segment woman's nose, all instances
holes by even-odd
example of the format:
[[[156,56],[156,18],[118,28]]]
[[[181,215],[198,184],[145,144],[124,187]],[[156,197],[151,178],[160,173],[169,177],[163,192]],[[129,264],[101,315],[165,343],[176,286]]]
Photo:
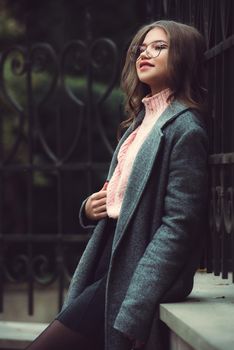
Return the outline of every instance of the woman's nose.
[[[149,56],[148,52],[146,47],[145,50],[140,53],[139,58],[143,57],[150,58],[150,54]]]

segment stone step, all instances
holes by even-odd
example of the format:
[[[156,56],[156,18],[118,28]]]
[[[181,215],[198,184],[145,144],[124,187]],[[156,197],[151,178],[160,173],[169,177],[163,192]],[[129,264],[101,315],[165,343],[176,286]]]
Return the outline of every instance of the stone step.
[[[22,322],[18,322],[0,321],[0,348],[1,350],[5,349],[9,350],[18,349],[24,349],[47,327],[47,323],[36,323]]]

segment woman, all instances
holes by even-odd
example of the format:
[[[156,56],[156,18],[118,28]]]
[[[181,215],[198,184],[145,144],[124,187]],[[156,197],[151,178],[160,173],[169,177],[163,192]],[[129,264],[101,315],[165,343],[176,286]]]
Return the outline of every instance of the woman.
[[[158,311],[160,302],[183,300],[192,290],[194,274],[198,265],[207,220],[207,137],[203,115],[205,91],[203,85],[203,56],[205,47],[203,38],[195,28],[172,21],[158,21],[140,29],[130,44],[122,76],[122,85],[126,95],[126,109],[129,119],[122,124],[129,127],[121,139],[113,156],[106,184],[99,192],[93,194],[83,203],[80,214],[81,223],[85,227],[96,227],[74,274],[63,310],[49,327],[31,346],[31,350],[42,349],[91,349],[122,350],[141,348],[149,350],[164,349]]]

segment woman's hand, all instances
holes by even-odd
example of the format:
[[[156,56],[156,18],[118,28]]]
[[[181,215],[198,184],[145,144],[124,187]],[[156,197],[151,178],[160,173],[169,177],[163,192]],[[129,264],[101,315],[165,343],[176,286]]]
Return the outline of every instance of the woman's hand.
[[[87,200],[85,206],[85,213],[88,219],[93,220],[99,220],[105,218],[107,215],[106,207],[107,183],[105,183],[102,189],[98,192],[92,194]]]

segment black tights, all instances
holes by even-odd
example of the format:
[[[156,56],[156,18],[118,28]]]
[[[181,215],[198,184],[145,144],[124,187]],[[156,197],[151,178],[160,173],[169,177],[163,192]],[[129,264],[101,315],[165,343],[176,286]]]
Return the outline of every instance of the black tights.
[[[94,344],[91,339],[86,338],[81,334],[65,326],[57,320],[55,320],[25,349],[30,350],[104,350],[98,344]]]

